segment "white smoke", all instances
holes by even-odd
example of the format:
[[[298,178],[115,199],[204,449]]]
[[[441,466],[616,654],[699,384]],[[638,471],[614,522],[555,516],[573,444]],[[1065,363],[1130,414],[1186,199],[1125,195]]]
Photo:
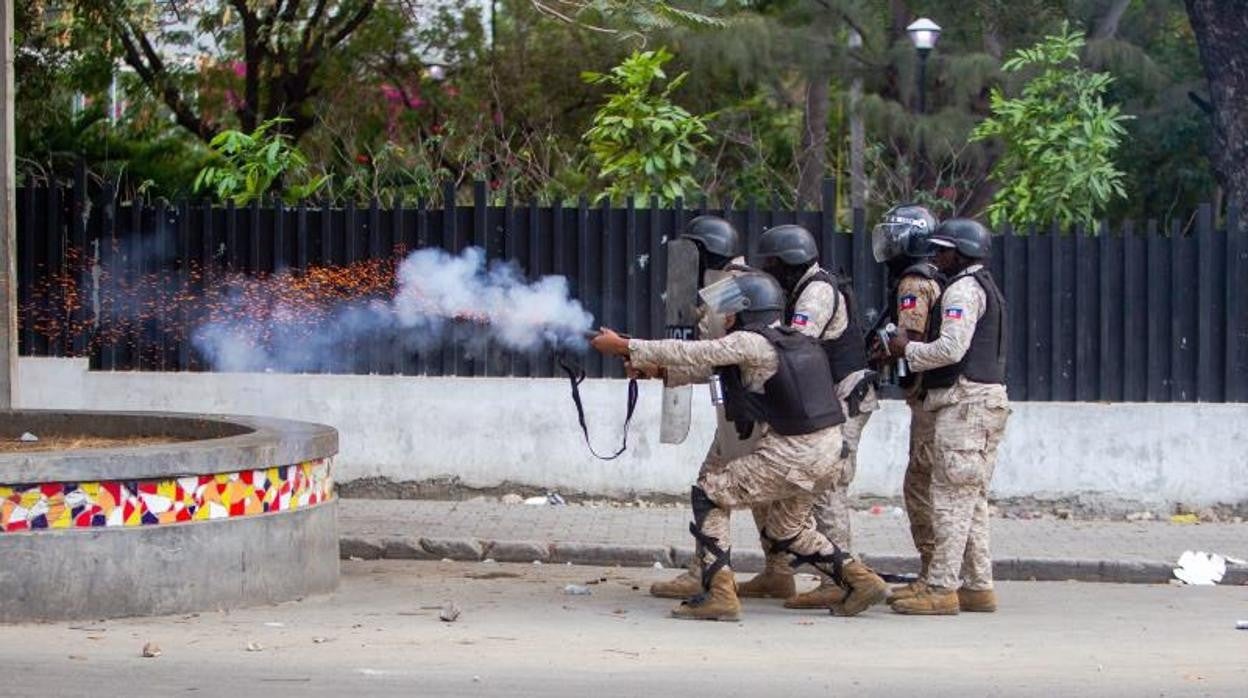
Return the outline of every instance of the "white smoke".
[[[248,320],[211,321],[196,328],[192,336],[195,347],[217,371],[331,371],[350,363],[350,353],[366,347],[383,351],[416,352],[438,347],[449,341],[476,351],[490,342],[512,351],[530,353],[546,348],[585,348],[584,333],[593,326],[593,318],[570,294],[566,278],[548,275],[530,283],[514,263],[498,261],[488,264],[481,248],[468,248],[456,257],[441,249],[423,249],[412,253],[398,266],[394,298],[345,303],[310,326],[297,309],[270,308],[263,328]],[[230,317],[248,317],[245,306]],[[243,304],[247,298],[239,297],[231,302]]]

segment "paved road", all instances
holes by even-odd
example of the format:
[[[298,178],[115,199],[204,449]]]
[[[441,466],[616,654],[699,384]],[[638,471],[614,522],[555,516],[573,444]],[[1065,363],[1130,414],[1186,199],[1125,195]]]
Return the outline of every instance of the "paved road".
[[[1003,608],[998,614],[909,619],[878,608],[852,619],[786,611],[771,601],[750,604],[742,623],[692,623],[666,618],[669,602],[650,598],[637,588],[671,571],[472,563],[366,561],[345,563],[340,593],[279,606],[170,618],[0,627],[0,696],[199,695],[237,698],[285,696],[571,696],[702,695],[714,697],[800,695],[1048,696],[1243,695],[1248,682],[1248,631],[1234,630],[1235,619],[1248,619],[1248,588],[1009,582],[999,587]],[[439,606],[453,599],[463,611],[455,624],[438,621]],[[587,597],[565,595],[564,585],[602,579]],[[138,656],[145,642],[157,642],[164,654],[152,660]],[[247,643],[260,643],[261,651],[247,651]]]
[[[340,531],[343,537],[372,538],[397,535],[494,540],[528,540],[687,547],[692,545],[687,530],[690,514],[685,507],[638,508],[510,505],[480,500],[460,502],[417,500],[380,500],[340,499]],[[1184,550],[1201,550],[1248,559],[1248,523],[1203,524],[1039,519],[1033,520],[993,518],[992,543],[994,558],[1069,558],[1107,560],[1175,561]],[[857,512],[853,520],[856,549],[869,555],[914,555],[905,517]],[[734,549],[758,550],[758,540],[748,511],[733,515]]]

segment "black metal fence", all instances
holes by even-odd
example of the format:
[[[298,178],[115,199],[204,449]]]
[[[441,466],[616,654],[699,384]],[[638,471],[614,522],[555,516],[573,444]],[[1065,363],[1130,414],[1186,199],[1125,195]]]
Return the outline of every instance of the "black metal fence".
[[[825,266],[851,273],[863,308],[881,307],[885,293],[884,270],[871,259],[869,231],[862,211],[851,211],[851,230],[838,230],[834,183],[826,182],[820,211],[796,211],[750,206],[737,210],[674,207],[590,205],[584,198],[576,206],[490,205],[484,184],[476,185],[474,205],[442,209],[406,208],[253,205],[242,209],[198,203],[118,204],[108,189],[91,199],[75,194],[85,188],[22,189],[18,193],[20,345],[22,354],[43,356],[90,355],[93,368],[108,370],[206,370],[206,364],[187,337],[187,324],[197,321],[179,307],[126,296],[126,280],[147,279],[159,298],[185,298],[208,291],[221,273],[256,274],[344,265],[393,257],[405,250],[437,246],[452,252],[479,245],[489,257],[515,260],[530,276],[560,274],[599,322],[644,337],[660,336],[665,242],[693,215],[710,211],[733,220],[752,246],[766,228],[783,223],[802,223],[820,238]],[[1000,230],[991,267],[1009,303],[1009,388],[1012,399],[1043,401],[1248,401],[1248,238],[1215,229],[1212,207],[1205,205],[1186,222],[1101,225],[1095,230]],[[455,342],[419,351],[381,340],[344,351],[339,364],[323,370],[353,373],[478,376],[552,376],[556,369],[550,353],[518,355],[483,345],[473,349]],[[590,376],[621,376],[619,363],[590,356],[586,366]],[[110,334],[103,329],[121,312],[140,315],[122,334]],[[100,277],[111,275],[114,298],[101,298]],[[1231,210],[1225,228],[1236,231],[1239,212]]]

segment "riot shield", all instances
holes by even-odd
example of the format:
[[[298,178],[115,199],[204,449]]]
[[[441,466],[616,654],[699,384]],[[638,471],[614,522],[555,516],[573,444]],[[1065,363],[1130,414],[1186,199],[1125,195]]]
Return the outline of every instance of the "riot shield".
[[[696,337],[699,252],[695,242],[685,239],[674,239],[667,242],[666,286],[664,295],[665,315],[664,338],[690,340]],[[692,386],[664,387],[661,419],[660,442],[666,444],[680,444],[687,438],[691,424]]]

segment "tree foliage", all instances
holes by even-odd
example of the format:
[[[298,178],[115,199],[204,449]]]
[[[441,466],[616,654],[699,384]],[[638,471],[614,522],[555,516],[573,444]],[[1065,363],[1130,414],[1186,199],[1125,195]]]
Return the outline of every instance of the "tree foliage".
[[[1030,48],[1020,49],[1001,66],[1005,72],[1035,72],[1016,97],[1010,98],[999,88],[994,88],[991,97],[992,116],[975,127],[973,139],[1000,139],[1004,150],[991,175],[1000,188],[986,212],[994,227],[1007,222],[1018,224],[1059,222],[1064,225],[1092,222],[1114,198],[1126,197],[1122,173],[1112,161],[1126,131],[1123,122],[1128,119],[1116,105],[1106,105],[1103,99],[1114,77],[1106,73],[1093,73],[1078,66],[1079,52],[1085,42],[1083,35],[1064,26],[1059,33],[1049,36]]]
[[[328,178],[325,174],[311,179],[306,178],[307,158],[292,142],[291,137],[278,131],[284,120],[276,119],[261,124],[251,133],[234,130],[225,130],[213,138],[209,145],[220,161],[204,168],[197,176],[194,185],[196,191],[210,190],[221,200],[228,200],[241,207],[273,193],[281,193],[289,204],[314,195],[325,183]],[[294,177],[300,177],[307,180],[293,185],[288,181]]]
[[[692,192],[698,185],[692,174],[698,160],[698,149],[709,140],[704,119],[673,103],[670,94],[686,80],[686,72],[669,81],[662,67],[673,58],[665,48],[651,51],[637,51],[607,73],[587,71],[581,75],[587,83],[609,87],[614,90],[594,115],[593,123],[584,136],[600,177],[608,184],[598,198],[657,195],[663,202],[670,202]]]

